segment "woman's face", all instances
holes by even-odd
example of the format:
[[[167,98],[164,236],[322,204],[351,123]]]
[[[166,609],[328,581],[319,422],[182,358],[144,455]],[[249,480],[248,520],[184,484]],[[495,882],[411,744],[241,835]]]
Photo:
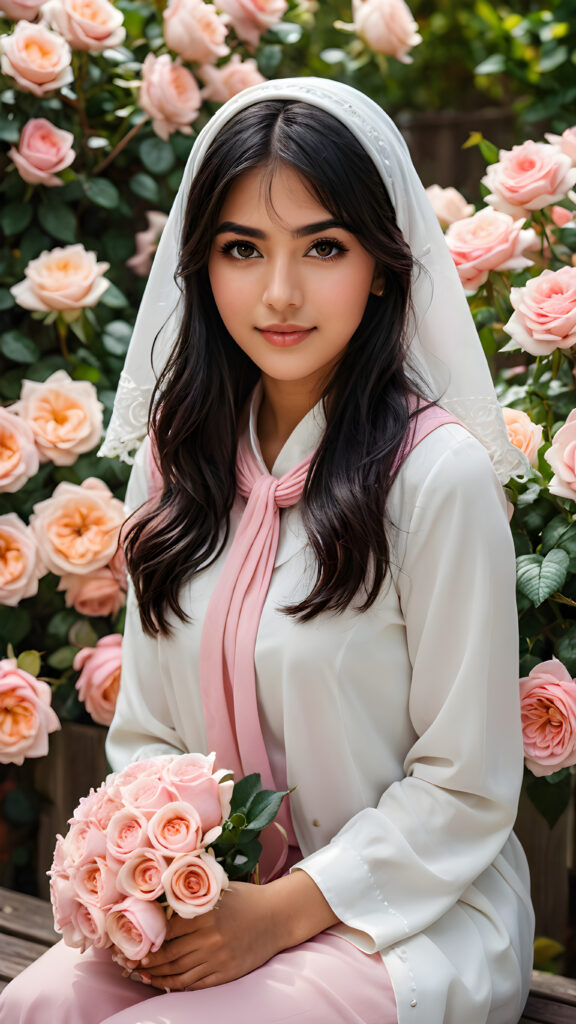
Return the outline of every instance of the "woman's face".
[[[338,362],[362,318],[375,274],[375,261],[353,234],[341,227],[309,191],[297,171],[282,165],[272,180],[270,202],[267,194],[269,175],[260,167],[244,174],[231,187],[223,205],[209,257],[209,275],[214,298],[223,321],[232,338],[262,371],[263,378],[294,383],[300,381],[309,389],[322,382]]]

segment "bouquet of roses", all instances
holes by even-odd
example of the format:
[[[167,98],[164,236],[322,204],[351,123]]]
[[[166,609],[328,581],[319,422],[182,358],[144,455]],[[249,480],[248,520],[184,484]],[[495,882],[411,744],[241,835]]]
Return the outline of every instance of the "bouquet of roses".
[[[101,786],[79,802],[65,837],[58,836],[49,878],[56,929],[68,945],[82,949],[115,946],[128,960],[138,960],[160,948],[165,938],[167,920],[174,912],[186,919],[213,910],[230,879],[254,878],[262,847],[257,836],[274,819],[285,792],[262,790],[259,774],[247,776],[235,785],[228,771],[213,772],[215,754],[164,755],[130,765],[120,773],[110,774]]]

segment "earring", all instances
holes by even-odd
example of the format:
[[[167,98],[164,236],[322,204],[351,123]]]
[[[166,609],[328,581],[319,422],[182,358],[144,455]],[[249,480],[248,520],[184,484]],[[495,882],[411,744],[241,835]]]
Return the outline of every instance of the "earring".
[[[384,293],[384,283],[380,281],[374,282],[371,288],[371,293],[380,298]]]

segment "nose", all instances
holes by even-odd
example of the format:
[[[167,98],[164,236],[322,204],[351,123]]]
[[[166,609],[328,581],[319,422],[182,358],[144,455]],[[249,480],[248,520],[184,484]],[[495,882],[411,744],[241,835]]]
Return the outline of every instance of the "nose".
[[[271,260],[266,269],[266,277],[262,299],[265,305],[280,312],[290,307],[299,307],[302,302],[302,287],[299,275],[296,269],[285,259]]]

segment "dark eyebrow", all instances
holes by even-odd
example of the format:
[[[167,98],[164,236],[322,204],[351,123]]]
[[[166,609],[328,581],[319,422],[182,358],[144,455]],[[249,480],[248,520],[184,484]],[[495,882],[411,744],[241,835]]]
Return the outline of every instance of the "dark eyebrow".
[[[328,219],[300,227],[291,232],[293,238],[297,239],[316,234],[328,230],[336,228],[340,228],[344,230],[348,230],[341,222],[335,219]],[[266,238],[265,233],[260,230],[230,221],[224,221],[217,228],[215,234],[227,233],[231,233],[261,240]]]

